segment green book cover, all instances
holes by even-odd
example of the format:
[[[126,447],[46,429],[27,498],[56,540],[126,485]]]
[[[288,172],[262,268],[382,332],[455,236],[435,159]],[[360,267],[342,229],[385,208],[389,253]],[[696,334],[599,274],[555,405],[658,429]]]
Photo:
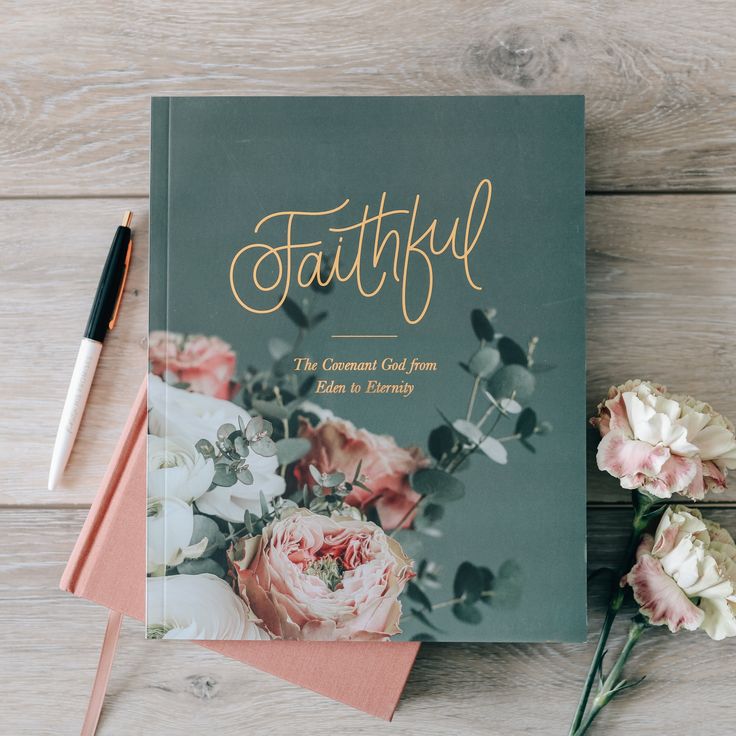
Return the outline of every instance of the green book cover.
[[[580,641],[586,630],[585,508],[585,392],[584,99],[576,96],[527,97],[155,98],[152,102],[148,484],[147,635],[152,638],[298,640]]]

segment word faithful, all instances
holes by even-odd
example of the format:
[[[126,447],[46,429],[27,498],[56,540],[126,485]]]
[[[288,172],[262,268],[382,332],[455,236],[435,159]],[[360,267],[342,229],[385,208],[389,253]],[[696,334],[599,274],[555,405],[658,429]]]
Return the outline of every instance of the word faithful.
[[[285,229],[283,240],[277,244],[262,242],[251,243],[240,248],[232,259],[229,275],[231,290],[237,302],[247,311],[258,314],[270,314],[281,308],[295,284],[304,289],[315,283],[323,287],[335,282],[354,282],[359,293],[366,298],[375,298],[390,279],[400,285],[402,313],[406,323],[415,324],[422,320],[430,305],[435,279],[434,259],[447,253],[462,264],[468,285],[474,290],[481,290],[471,274],[470,257],[479,242],[488,217],[492,193],[492,182],[483,178],[475,188],[466,215],[455,217],[444,240],[437,240],[438,219],[434,218],[426,224],[420,224],[420,194],[416,195],[410,209],[386,209],[387,192],[383,192],[375,214],[366,203],[358,219],[343,225],[326,227],[332,236],[327,242],[323,239],[302,241],[295,231],[310,218],[329,218],[347,211],[350,198],[330,210],[318,211],[285,210],[268,214],[257,223],[254,232],[259,233],[265,224],[276,221]],[[266,294],[275,293],[271,306],[260,307],[253,304],[254,291]],[[306,222],[308,229],[313,232],[314,222]]]

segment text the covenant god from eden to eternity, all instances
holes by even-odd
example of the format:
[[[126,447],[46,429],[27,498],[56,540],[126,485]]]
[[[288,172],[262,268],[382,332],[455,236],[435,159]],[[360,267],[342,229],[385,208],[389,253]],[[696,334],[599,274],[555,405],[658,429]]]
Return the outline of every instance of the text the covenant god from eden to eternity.
[[[415,357],[373,359],[364,361],[338,360],[332,357],[313,359],[309,357],[295,357],[294,362],[294,372],[315,372],[367,374],[390,373],[401,376],[410,376],[420,373],[436,372],[438,368],[437,362],[421,360]],[[405,398],[411,395],[415,388],[415,384],[404,379],[389,381],[384,381],[377,377],[368,377],[361,380],[345,382],[331,378],[318,378],[314,386],[314,394],[341,394],[398,395]]]

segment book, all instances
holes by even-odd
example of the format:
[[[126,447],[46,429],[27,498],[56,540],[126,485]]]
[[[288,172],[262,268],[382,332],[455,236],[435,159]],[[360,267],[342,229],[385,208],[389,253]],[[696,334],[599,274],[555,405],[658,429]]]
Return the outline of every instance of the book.
[[[145,612],[145,518],[143,513],[146,503],[146,386],[143,382],[99,490],[65,569],[60,585],[64,590],[136,619],[143,620]],[[407,643],[393,648],[367,642],[359,646],[321,643],[220,641],[198,641],[201,645],[286,680],[386,720],[392,717],[420,644]]]
[[[584,98],[574,96],[419,98],[155,98],[152,103],[147,598],[147,637],[361,642],[580,641],[586,633],[585,514],[585,397]]]

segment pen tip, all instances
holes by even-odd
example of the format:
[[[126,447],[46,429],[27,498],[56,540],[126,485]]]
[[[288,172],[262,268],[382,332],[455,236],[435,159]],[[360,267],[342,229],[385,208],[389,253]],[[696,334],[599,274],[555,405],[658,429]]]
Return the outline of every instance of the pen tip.
[[[130,222],[131,224],[133,214],[132,211],[126,211],[124,214],[122,221],[122,226],[125,227],[130,227]]]

